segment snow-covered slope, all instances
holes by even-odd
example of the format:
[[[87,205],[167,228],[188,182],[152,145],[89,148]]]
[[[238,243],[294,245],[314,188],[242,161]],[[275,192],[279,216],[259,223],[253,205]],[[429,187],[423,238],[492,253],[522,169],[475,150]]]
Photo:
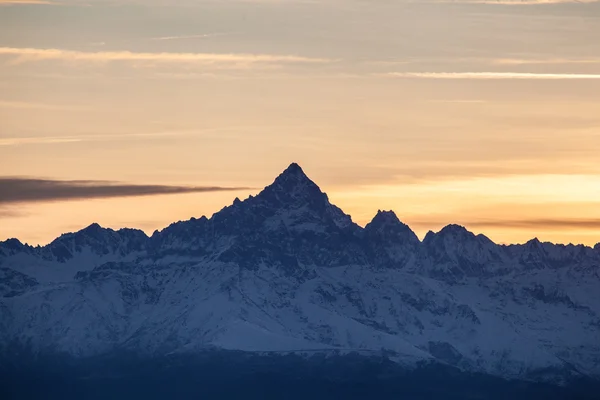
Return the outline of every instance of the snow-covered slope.
[[[152,355],[195,352],[217,348],[264,352],[358,352],[387,356],[410,367],[421,361],[441,362],[467,370],[503,376],[542,379],[581,374],[600,377],[600,249],[581,246],[561,246],[534,240],[524,245],[498,246],[483,235],[477,235],[453,224],[420,240],[393,212],[380,211],[364,229],[354,223],[310,180],[296,163],[291,165],[258,195],[226,207],[212,216],[176,223],[148,237],[140,231],[126,229],[115,231],[94,224],[76,233],[63,235],[47,246],[33,248],[13,239],[0,243],[0,344],[5,351],[17,345],[42,353],[64,352],[82,357],[125,350]]]

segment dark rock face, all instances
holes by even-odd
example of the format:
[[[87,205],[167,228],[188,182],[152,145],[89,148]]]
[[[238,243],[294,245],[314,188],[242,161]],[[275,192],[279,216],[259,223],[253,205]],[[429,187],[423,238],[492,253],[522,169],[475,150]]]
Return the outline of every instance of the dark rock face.
[[[577,266],[581,268],[586,268],[596,266],[600,261],[600,254],[592,248],[581,245],[566,245],[540,242],[537,238],[535,238],[522,245],[511,245],[506,248],[513,259],[526,269],[556,269],[568,266]]]
[[[94,223],[89,226],[75,233],[64,234],[42,249],[41,256],[61,262],[69,261],[75,254],[83,251],[85,247],[89,247],[92,252],[98,255],[106,255],[112,253],[116,253],[120,255],[125,255],[132,252],[144,250],[147,244],[148,237],[140,230],[130,229],[121,229],[117,231],[110,229],[102,228],[98,223]]]
[[[292,164],[256,197],[251,197],[244,201],[237,201],[213,215],[211,219],[202,219],[179,223],[153,235],[152,240],[160,253],[162,247],[169,247],[174,242],[183,243],[182,253],[197,246],[207,250],[211,255],[221,261],[235,263],[247,269],[256,269],[262,264],[278,265],[291,271],[309,265],[334,266],[367,262],[361,239],[361,228],[352,222],[351,218],[329,202],[327,195],[321,191],[317,185],[308,178],[297,164]]]
[[[432,266],[432,274],[438,278],[456,281],[466,277],[480,277],[502,272],[509,260],[503,248],[497,245],[484,235],[475,235],[459,225],[448,225],[437,233],[429,232],[422,243],[425,251],[426,264]]]
[[[371,222],[365,226],[364,233],[364,238],[366,246],[369,252],[369,258],[374,265],[385,268],[402,268],[410,265],[415,264],[420,254],[420,241],[414,232],[406,225],[401,222],[393,211],[379,211]]]
[[[7,241],[0,242],[0,257],[5,257],[21,253],[31,253],[33,249],[31,246],[26,245],[22,244],[19,240],[15,238],[11,238],[6,240]]]

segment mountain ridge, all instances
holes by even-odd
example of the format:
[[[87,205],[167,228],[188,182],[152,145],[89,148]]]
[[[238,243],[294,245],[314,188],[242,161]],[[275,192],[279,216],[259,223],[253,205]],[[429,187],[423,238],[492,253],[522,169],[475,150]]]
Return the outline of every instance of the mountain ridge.
[[[353,222],[351,217],[329,202],[329,198],[294,162],[258,195],[234,202],[210,216],[176,222],[150,236],[138,230],[102,228],[96,223],[74,233],[64,234],[46,246],[31,247],[13,239],[0,243],[0,351],[18,343],[37,353],[56,350],[82,358],[122,349],[148,354],[192,353],[214,348],[250,351],[300,351],[305,348],[326,351],[385,351],[398,363],[409,366],[422,361],[444,363],[464,370],[516,378],[557,379],[578,375],[600,376],[600,293],[600,250],[585,246],[555,245],[533,240],[523,245],[503,246],[454,223],[421,239],[391,211],[379,211],[364,228]]]
[[[217,214],[231,207],[241,204],[258,196],[266,190],[271,193],[275,188],[281,192],[290,188],[290,184],[304,185],[309,187],[314,195],[316,190],[328,203],[329,201],[327,194],[321,191],[319,187],[305,174],[301,166],[297,162],[292,162],[281,174],[277,176],[273,183],[267,186],[256,196],[251,195],[242,201],[237,196],[231,205],[227,206],[216,212],[209,218],[203,214],[200,218],[192,217],[188,220],[175,222],[164,228],[155,230],[150,236],[140,229],[132,228],[122,228],[114,229],[106,227],[102,227],[99,223],[93,222],[78,231],[66,233],[62,234],[46,245],[38,245],[34,246],[22,242],[17,238],[8,238],[4,241],[0,241],[0,247],[7,247],[16,243],[33,248],[44,248],[50,245],[57,240],[66,235],[75,235],[90,231],[96,231],[100,228],[106,230],[117,232],[124,231],[135,231],[143,233],[148,239],[173,225],[192,221],[205,220],[210,220]],[[448,231],[465,231],[470,234],[477,236],[482,236],[489,240],[494,242],[482,233],[476,235],[461,224],[451,223],[442,227],[436,232],[429,230],[420,242],[424,242],[428,236],[442,234]],[[592,246],[583,244],[569,243],[555,243],[547,241],[542,242],[536,236],[524,243],[495,244],[499,246],[523,246],[532,243],[547,243],[558,246],[581,246],[596,250],[600,250],[600,242]],[[388,216],[410,229],[410,227],[398,219],[396,213],[392,210],[387,211],[383,210],[378,210],[374,217],[362,227],[358,224],[354,224],[359,228],[364,229],[382,216]]]

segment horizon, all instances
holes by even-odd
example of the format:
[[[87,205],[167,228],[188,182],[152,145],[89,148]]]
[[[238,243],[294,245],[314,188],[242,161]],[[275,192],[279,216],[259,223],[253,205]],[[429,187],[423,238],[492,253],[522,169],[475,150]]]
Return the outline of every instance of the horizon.
[[[182,1],[76,0],[0,0],[0,240],[14,237],[31,244],[48,243],[62,233],[75,231],[94,222],[110,228],[134,227],[150,233],[175,221],[212,214],[237,197],[244,198],[255,193],[291,160],[297,160],[335,203],[363,227],[379,209],[392,210],[422,239],[426,233],[456,222],[501,244],[524,243],[533,238],[546,242],[594,245],[600,241],[600,46],[600,1],[553,0],[503,1],[442,0],[390,1],[334,0],[186,0]]]

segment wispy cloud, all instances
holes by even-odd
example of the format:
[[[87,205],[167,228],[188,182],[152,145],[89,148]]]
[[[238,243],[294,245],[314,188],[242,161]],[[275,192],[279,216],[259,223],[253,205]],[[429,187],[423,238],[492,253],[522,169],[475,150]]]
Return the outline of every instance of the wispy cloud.
[[[461,79],[484,80],[573,80],[591,80],[600,79],[600,74],[587,74],[565,73],[533,73],[511,72],[391,72],[378,75],[383,76],[401,78],[441,79]]]
[[[501,65],[536,65],[540,64],[543,65],[578,64],[600,64],[600,58],[578,59],[560,58],[538,59],[527,59],[505,58],[491,60],[492,64]]]
[[[474,99],[432,99],[434,100],[430,100],[427,102],[433,103],[454,104],[484,104],[488,102],[486,100]]]
[[[461,57],[450,55],[446,57],[430,57],[416,58],[401,60],[385,60],[367,61],[363,63],[368,66],[385,67],[390,67],[408,65],[423,65],[442,64],[446,65],[453,64],[480,65],[508,66],[531,65],[567,65],[600,64],[600,58],[570,58],[566,57],[540,58],[527,58],[505,57],[501,58],[479,57]]]
[[[0,138],[0,146],[13,146],[43,144],[53,144],[79,142],[93,142],[112,141],[156,139],[171,137],[207,135],[217,135],[221,137],[225,135],[236,135],[240,134],[244,135],[251,131],[263,131],[282,130],[289,131],[300,128],[295,125],[237,125],[214,127],[188,129],[177,129],[171,130],[129,133],[125,132],[106,134],[84,134],[68,136],[50,136],[28,137],[10,137]],[[304,125],[301,129],[319,129],[323,127],[317,125]]]
[[[426,0],[425,3],[444,4],[469,4],[494,5],[517,6],[533,6],[538,5],[561,4],[595,3],[599,0],[437,0],[439,1],[433,0],[430,1]]]
[[[5,5],[57,5],[60,4],[53,1],[37,0],[0,0],[0,6]]]
[[[25,215],[25,213],[21,210],[18,211],[12,208],[10,208],[0,207],[0,218],[6,218],[21,217]]]
[[[50,60],[58,60],[72,62],[99,62],[103,63],[117,61],[151,62],[166,63],[189,63],[210,65],[221,64],[255,65],[260,64],[303,64],[328,63],[334,60],[319,58],[315,58],[292,55],[262,54],[228,53],[185,53],[165,52],[157,53],[147,52],[113,51],[90,52],[51,48],[47,49],[37,48],[26,48],[0,47],[0,55],[17,57],[12,62],[17,63]]]
[[[240,187],[198,186],[145,185],[135,185],[104,181],[90,181],[72,180],[68,181],[45,179],[10,177],[0,177],[0,205],[16,203],[90,199],[140,196],[174,194],[248,190],[250,188]]]
[[[155,37],[151,38],[151,40],[162,41],[181,40],[192,39],[207,38],[214,37],[225,36],[233,34],[234,33],[208,33],[206,34],[185,35],[173,36],[169,36]]]
[[[84,110],[88,108],[76,105],[69,105],[53,104],[33,102],[8,101],[0,100],[0,108],[30,109],[53,110]],[[0,145],[2,145],[2,139],[0,139]]]
[[[84,138],[75,136],[69,137],[25,137],[21,138],[17,137],[9,138],[0,138],[0,146],[15,146],[33,144],[46,144],[67,143],[84,141]]]
[[[272,129],[272,126],[261,126],[259,127],[247,125],[248,126],[224,126],[216,128],[191,129],[185,130],[172,130],[152,132],[129,133],[107,134],[85,134],[69,136],[51,136],[29,137],[10,137],[0,138],[0,146],[13,146],[43,144],[52,144],[82,142],[115,141],[169,137],[176,136],[191,136],[203,133],[219,133],[221,136],[227,132],[246,131],[250,129]],[[283,127],[283,129],[290,129],[294,127]]]
[[[207,132],[221,130],[228,130],[226,128],[222,129],[213,129],[193,130],[173,131],[138,133],[104,134],[81,135],[73,136],[57,136],[35,137],[16,137],[0,138],[0,146],[14,146],[34,144],[52,144],[63,143],[84,142],[107,141],[113,141],[133,139],[156,138],[172,136],[192,135],[199,132]]]

